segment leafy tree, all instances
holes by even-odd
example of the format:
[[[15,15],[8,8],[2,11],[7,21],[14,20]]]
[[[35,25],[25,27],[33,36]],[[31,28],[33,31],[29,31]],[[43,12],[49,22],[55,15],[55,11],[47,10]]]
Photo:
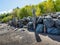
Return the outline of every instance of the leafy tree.
[[[60,12],[60,0],[55,0],[55,5],[57,13],[59,10]]]
[[[20,9],[20,14],[19,12],[20,18],[26,17],[30,16],[29,15],[26,9],[25,8],[21,8],[23,9]]]
[[[48,0],[44,2],[44,8],[46,12],[45,13],[55,12],[53,11],[55,11],[54,6],[53,0]]]
[[[26,5],[25,8],[26,9],[28,14],[30,15],[28,16],[32,16],[32,6],[30,6]]]
[[[18,13],[19,7],[16,8],[12,10],[14,11],[12,13],[14,17],[17,17]]]
[[[36,16],[40,16],[41,14],[41,10],[38,6],[36,9]]]

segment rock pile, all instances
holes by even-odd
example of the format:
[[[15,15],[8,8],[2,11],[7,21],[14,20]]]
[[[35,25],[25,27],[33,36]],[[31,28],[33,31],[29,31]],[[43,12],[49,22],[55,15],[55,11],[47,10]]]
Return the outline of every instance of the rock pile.
[[[49,33],[49,34],[59,34],[60,35],[60,19],[59,19],[59,16],[55,16],[55,18],[49,15],[44,17],[43,16],[38,17],[38,19],[36,20],[36,23],[37,25],[36,25],[36,31],[37,33],[43,33],[44,32],[44,25],[45,25],[45,29],[47,33]],[[33,26],[32,26],[29,28],[29,26],[28,27],[30,30]],[[28,25],[30,25],[28,24]],[[30,22],[29,22],[30,23]],[[32,24],[33,25],[33,24]]]
[[[49,15],[47,16],[42,16],[36,17],[36,32],[40,33],[44,32],[44,28],[45,28],[46,32],[52,34],[60,34],[60,16],[54,15],[56,16],[50,15],[52,16]],[[23,28],[24,25],[27,25],[28,30],[34,30],[33,25],[33,18],[32,17],[28,17],[26,18],[25,16],[24,18],[16,21],[12,20],[12,22],[11,20],[9,24],[22,28]],[[45,26],[46,27],[44,27],[44,26]]]

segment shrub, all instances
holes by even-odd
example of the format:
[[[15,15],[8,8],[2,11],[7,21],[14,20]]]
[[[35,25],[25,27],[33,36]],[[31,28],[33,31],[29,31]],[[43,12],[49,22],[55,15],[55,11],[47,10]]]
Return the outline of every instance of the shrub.
[[[6,23],[7,22],[10,20],[12,20],[12,16],[6,16],[8,17],[4,17],[2,20],[2,22]]]

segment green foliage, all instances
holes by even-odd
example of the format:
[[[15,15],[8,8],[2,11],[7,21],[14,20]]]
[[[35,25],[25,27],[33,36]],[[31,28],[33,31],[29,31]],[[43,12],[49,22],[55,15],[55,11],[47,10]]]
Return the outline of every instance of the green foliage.
[[[32,16],[32,8],[34,7],[36,10],[36,16],[39,16],[43,14],[52,13],[58,11],[60,11],[60,6],[59,8],[60,4],[60,0],[54,0],[56,1],[52,0],[46,0],[42,2],[37,5],[26,5],[25,7],[21,8],[18,7],[13,10],[15,16],[19,17],[17,18],[29,17],[27,16]]]
[[[40,16],[41,14],[41,9],[39,7],[35,7],[37,8],[36,11],[36,16]]]
[[[32,16],[32,6],[25,5],[27,6],[23,7],[26,9],[29,16]]]
[[[42,2],[37,5],[26,5],[26,6],[22,8],[16,7],[18,8],[13,9],[12,13],[6,13],[8,14],[3,13],[5,14],[0,14],[0,21],[5,22],[6,22],[12,19],[12,15],[14,17],[17,17],[17,19],[21,18],[22,19],[24,17],[32,16],[32,8],[35,8],[36,10],[35,14],[37,15],[35,16],[41,16],[43,14],[51,13],[60,11],[60,0],[54,0],[56,1],[52,0],[46,0]]]
[[[12,16],[6,16],[8,17],[4,17],[1,21],[5,23],[9,21],[10,20],[12,20]]]
[[[57,12],[60,11],[60,0],[56,0],[55,3],[56,10]]]
[[[20,9],[20,14],[19,12],[20,18],[21,18],[29,16],[29,15],[26,9],[25,8],[21,8],[23,9]]]

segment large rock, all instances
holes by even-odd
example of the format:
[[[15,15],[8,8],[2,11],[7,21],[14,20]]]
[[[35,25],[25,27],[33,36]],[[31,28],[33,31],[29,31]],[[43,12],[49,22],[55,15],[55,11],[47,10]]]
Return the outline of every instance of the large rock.
[[[15,20],[14,18],[13,20],[8,22],[8,24],[15,27],[19,27],[22,28],[23,26],[23,21],[20,19],[16,21]]]
[[[60,15],[56,18],[60,19]]]
[[[23,28],[24,24],[23,26],[23,21],[21,20],[19,20],[17,25],[19,28]]]
[[[45,16],[45,19],[49,18],[53,18],[49,15]]]
[[[18,19],[17,21],[16,17],[13,18],[13,19],[8,22],[8,24],[15,27],[16,25],[17,27],[18,22],[17,24]]]
[[[36,30],[37,33],[42,33],[44,31],[44,27],[43,24],[38,24]]]
[[[54,23],[54,21],[50,18],[46,18],[48,19],[44,19],[43,22],[47,29],[48,28],[53,27]]]
[[[25,17],[21,20],[23,20],[23,24],[25,25],[30,21]]]
[[[8,25],[11,25],[12,27],[12,21],[10,21],[9,20]]]
[[[37,22],[37,24],[43,24],[43,18],[42,17],[38,17]]]
[[[17,20],[18,22],[17,17],[14,17],[12,20],[12,25],[17,26]]]
[[[30,22],[32,22],[32,17],[27,17],[27,20]]]
[[[60,34],[60,29],[53,27],[51,28],[47,28],[47,33],[52,34]]]
[[[55,13],[52,13],[51,16],[53,18],[57,18],[59,16]]]
[[[28,30],[33,30],[33,22],[30,22],[26,25],[28,25]]]
[[[60,20],[59,19],[55,21],[55,26],[60,29]]]

